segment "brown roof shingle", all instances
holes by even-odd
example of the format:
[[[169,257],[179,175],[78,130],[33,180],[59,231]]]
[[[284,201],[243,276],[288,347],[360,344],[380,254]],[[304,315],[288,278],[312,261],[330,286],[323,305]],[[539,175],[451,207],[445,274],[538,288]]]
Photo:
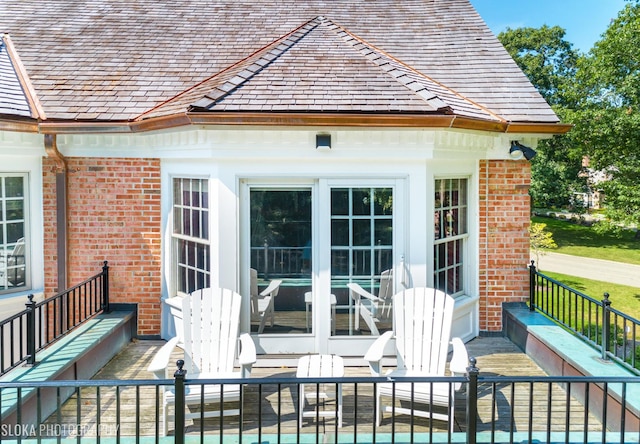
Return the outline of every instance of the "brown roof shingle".
[[[559,120],[495,38],[467,0],[434,1],[430,0],[184,0],[180,2],[162,2],[155,0],[20,0],[0,0],[0,32],[9,32],[48,119],[129,120],[183,113],[189,110],[272,112],[448,113],[490,121],[555,123]]]

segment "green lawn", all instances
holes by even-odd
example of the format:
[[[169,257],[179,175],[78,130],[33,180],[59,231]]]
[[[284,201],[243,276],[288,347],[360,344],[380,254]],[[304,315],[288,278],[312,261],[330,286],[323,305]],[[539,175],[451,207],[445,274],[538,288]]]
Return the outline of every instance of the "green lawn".
[[[621,237],[599,234],[590,227],[580,225],[565,221],[544,217],[532,217],[532,223],[545,223],[548,231],[552,233],[558,248],[552,251],[565,254],[592,258],[603,259],[640,265],[640,240],[635,240],[633,232],[629,230]]]
[[[556,273],[543,271],[543,274],[585,294],[599,301],[603,300],[605,292],[609,293],[609,300],[612,302],[611,307],[640,320],[640,289],[638,288],[592,280]]]

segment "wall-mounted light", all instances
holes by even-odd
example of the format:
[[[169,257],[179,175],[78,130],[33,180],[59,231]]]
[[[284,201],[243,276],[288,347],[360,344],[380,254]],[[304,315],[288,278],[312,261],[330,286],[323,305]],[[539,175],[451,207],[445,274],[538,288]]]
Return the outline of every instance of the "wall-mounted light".
[[[535,150],[529,147],[523,145],[516,141],[511,141],[511,146],[509,152],[510,157],[515,160],[521,159],[524,156],[527,160],[531,160],[537,154]]]
[[[316,149],[321,150],[330,150],[331,148],[331,135],[329,134],[316,134]]]

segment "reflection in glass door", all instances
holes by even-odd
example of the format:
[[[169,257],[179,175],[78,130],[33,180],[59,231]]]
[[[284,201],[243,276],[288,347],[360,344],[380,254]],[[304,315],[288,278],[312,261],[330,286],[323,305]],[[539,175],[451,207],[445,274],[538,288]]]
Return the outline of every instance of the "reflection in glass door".
[[[344,188],[340,187],[331,189],[331,282],[332,294],[336,295],[335,335],[377,335],[392,328],[390,298],[393,293],[393,189],[388,187]],[[359,284],[365,291],[373,296],[370,298],[363,297],[357,298],[346,286],[351,282]]]
[[[312,195],[311,188],[250,188],[250,240],[251,256],[250,260],[251,326],[252,333],[258,333],[262,322],[264,326],[261,334],[302,334],[311,332],[312,248]],[[265,290],[273,281],[282,281],[276,292],[265,294]]]

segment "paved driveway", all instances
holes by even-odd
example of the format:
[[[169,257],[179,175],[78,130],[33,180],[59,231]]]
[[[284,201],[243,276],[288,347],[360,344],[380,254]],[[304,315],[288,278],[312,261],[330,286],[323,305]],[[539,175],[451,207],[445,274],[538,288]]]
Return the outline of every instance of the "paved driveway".
[[[541,272],[547,271],[560,273],[568,275],[600,281],[620,284],[640,288],[640,266],[604,260],[587,258],[557,253],[547,253],[540,257],[540,263],[536,265]]]

